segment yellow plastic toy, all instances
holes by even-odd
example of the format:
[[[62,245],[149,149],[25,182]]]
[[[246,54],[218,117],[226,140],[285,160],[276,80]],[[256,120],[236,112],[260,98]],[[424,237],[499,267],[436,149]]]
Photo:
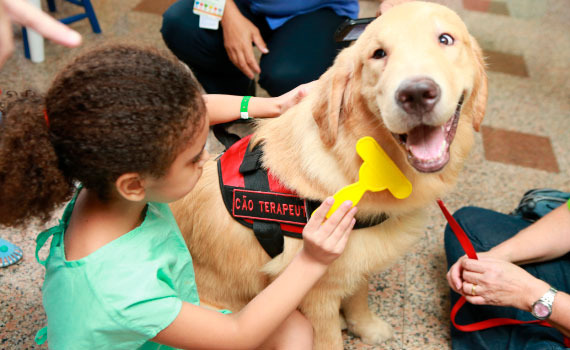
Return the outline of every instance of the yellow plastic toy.
[[[403,199],[409,196],[412,191],[412,184],[400,170],[392,160],[372,137],[367,136],[359,139],[356,145],[356,150],[359,155],[364,161],[359,170],[359,181],[343,188],[334,195],[335,202],[327,214],[327,219],[345,200],[351,200],[354,206],[358,203],[366,191],[376,192],[388,189],[393,196],[399,199]]]

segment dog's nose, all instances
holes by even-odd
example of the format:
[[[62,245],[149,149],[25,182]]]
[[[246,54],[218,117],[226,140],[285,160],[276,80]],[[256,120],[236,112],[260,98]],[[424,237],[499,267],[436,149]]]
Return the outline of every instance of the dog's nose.
[[[421,114],[431,112],[440,97],[440,88],[431,78],[417,78],[407,80],[402,83],[396,92],[396,99],[398,104],[409,114]]]

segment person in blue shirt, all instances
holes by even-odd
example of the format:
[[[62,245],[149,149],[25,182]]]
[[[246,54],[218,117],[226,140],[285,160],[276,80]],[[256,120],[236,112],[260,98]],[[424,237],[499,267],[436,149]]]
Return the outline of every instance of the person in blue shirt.
[[[348,44],[335,42],[333,36],[337,27],[348,18],[357,18],[359,9],[358,0],[295,0],[279,1],[257,0],[227,0],[221,21],[221,27],[217,30],[199,28],[199,16],[193,13],[194,0],[178,0],[163,15],[162,35],[166,44],[175,55],[190,67],[207,93],[242,95],[254,95],[254,76],[259,73],[259,84],[272,96],[277,96],[291,90],[301,84],[317,79],[332,63],[338,52]],[[254,54],[254,44],[262,54],[259,64]]]

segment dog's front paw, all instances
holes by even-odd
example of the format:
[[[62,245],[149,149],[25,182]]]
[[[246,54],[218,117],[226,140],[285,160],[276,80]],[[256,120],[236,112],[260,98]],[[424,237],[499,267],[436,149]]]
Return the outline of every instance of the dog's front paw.
[[[393,329],[391,325],[376,316],[372,316],[371,318],[366,320],[365,322],[348,320],[349,330],[356,335],[360,337],[363,342],[370,344],[381,344],[385,341],[393,336]]]
[[[348,324],[343,314],[341,313],[339,313],[340,327],[341,331],[347,330],[348,328]]]

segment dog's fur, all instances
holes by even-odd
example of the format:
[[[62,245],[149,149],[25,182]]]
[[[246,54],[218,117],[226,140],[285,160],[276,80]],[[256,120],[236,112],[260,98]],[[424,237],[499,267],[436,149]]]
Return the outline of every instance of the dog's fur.
[[[405,253],[423,233],[425,221],[425,208],[451,189],[473,142],[473,129],[478,130],[483,118],[487,96],[487,83],[481,51],[458,16],[443,6],[420,2],[410,2],[393,8],[371,23],[359,39],[351,46],[340,53],[332,66],[320,79],[305,99],[278,118],[259,121],[254,136],[255,141],[263,145],[263,164],[285,185],[305,198],[322,200],[349,184],[356,182],[361,159],[354,150],[357,139],[372,135],[412,183],[413,192],[407,199],[396,199],[387,191],[365,194],[358,205],[358,219],[365,220],[380,213],[387,213],[390,218],[380,225],[353,231],[343,255],[330,266],[326,274],[305,297],[300,308],[313,324],[315,332],[315,350],[342,349],[340,308],[350,330],[368,343],[380,343],[392,335],[392,327],[368,310],[367,295],[369,276],[386,268]],[[232,219],[223,204],[218,183],[216,163],[211,160],[206,166],[202,177],[193,191],[172,207],[193,257],[200,296],[206,303],[238,311],[283,270],[302,246],[302,240],[285,237],[284,253],[271,260],[256,240],[252,232]],[[449,148],[449,161],[440,169],[419,172],[413,165],[408,152],[396,134],[404,134],[419,125],[441,126],[453,117],[461,95],[465,96],[454,140]],[[402,83],[417,77],[429,77],[439,86],[442,95],[431,113],[406,113],[397,103],[396,92]],[[444,32],[455,38],[453,45],[445,45],[438,40]],[[373,57],[380,47],[388,54],[383,58]]]

